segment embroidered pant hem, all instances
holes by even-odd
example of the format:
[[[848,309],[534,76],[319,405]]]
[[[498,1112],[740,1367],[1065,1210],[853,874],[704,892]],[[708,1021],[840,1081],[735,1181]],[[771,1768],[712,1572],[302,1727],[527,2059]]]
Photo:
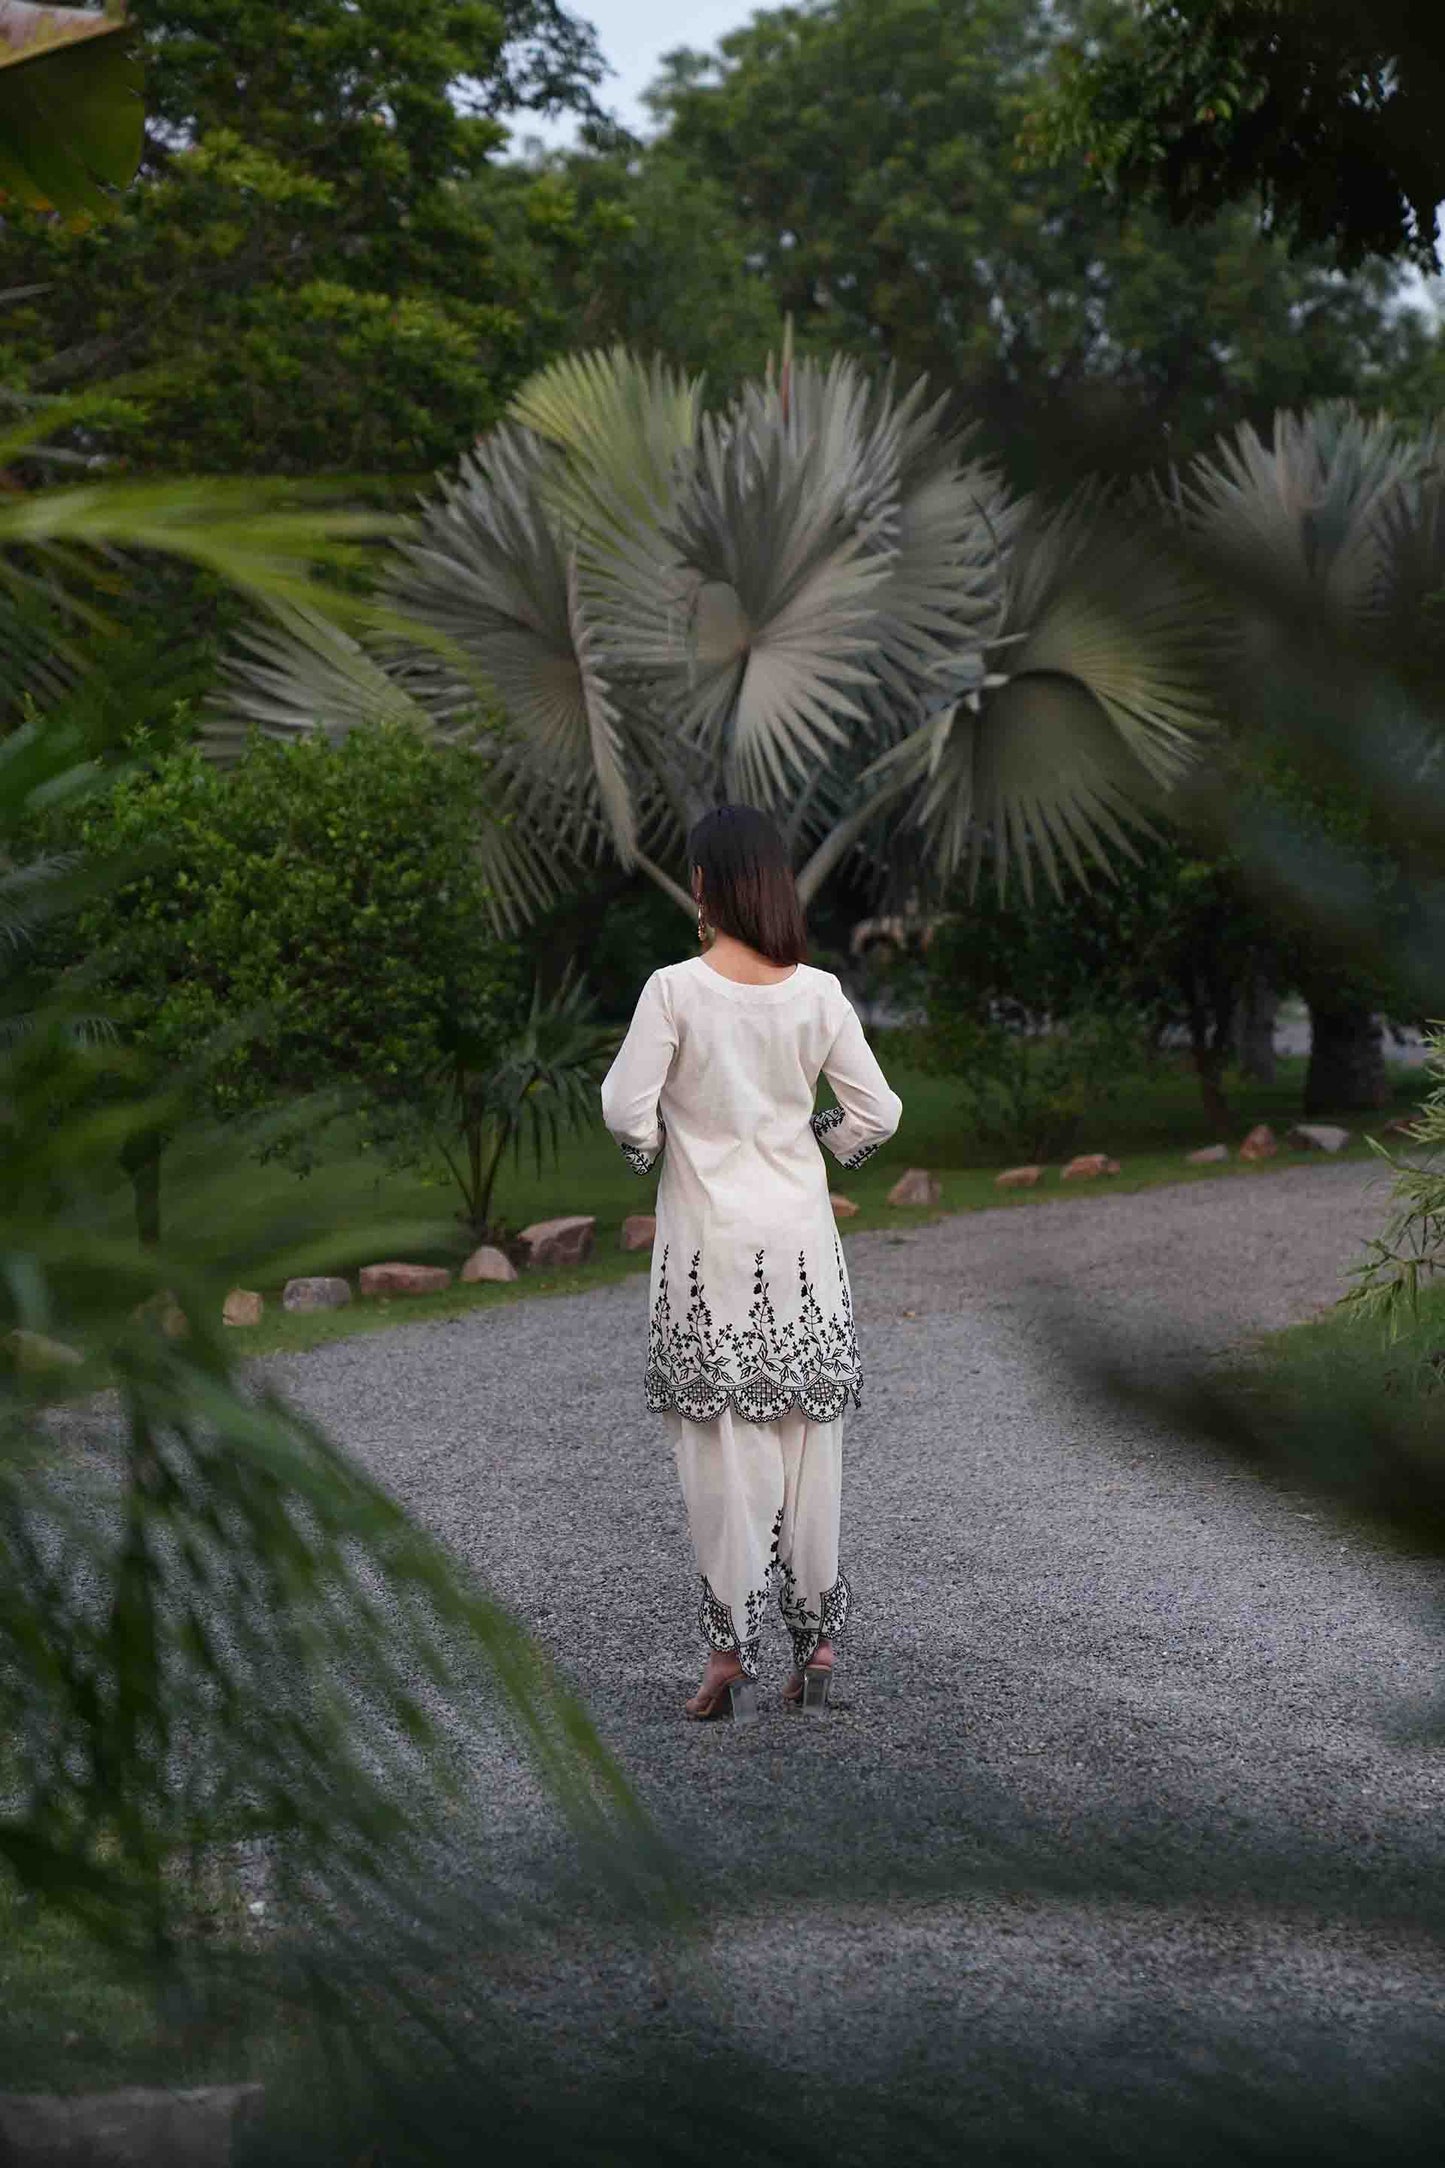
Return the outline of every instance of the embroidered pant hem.
[[[757,1677],[763,1624],[775,1578],[781,1619],[792,1637],[794,1663],[802,1669],[823,1639],[834,1640],[846,1626],[851,1594],[838,1560],[843,1419],[817,1422],[796,1408],[771,1423],[745,1421],[729,1409],[709,1421],[695,1422],[672,1411],[662,1416],[673,1446],[703,1589],[698,1618],[703,1637],[713,1649],[735,1653],[747,1678]]]

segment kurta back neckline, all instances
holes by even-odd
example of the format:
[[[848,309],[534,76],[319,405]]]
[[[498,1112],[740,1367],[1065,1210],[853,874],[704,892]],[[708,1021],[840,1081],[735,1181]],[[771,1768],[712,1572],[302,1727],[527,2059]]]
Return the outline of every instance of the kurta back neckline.
[[[727,995],[734,998],[770,1000],[796,992],[810,970],[805,964],[797,964],[788,978],[779,981],[751,984],[732,980],[710,966],[702,955],[687,960],[685,967],[692,969],[699,978],[718,987]]]

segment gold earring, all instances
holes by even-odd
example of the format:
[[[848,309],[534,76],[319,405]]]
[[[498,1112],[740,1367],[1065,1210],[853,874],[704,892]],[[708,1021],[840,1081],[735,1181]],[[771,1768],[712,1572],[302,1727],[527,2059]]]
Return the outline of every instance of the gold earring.
[[[707,921],[703,909],[699,907],[697,922],[697,933],[700,946],[707,946],[711,939],[713,930]]]

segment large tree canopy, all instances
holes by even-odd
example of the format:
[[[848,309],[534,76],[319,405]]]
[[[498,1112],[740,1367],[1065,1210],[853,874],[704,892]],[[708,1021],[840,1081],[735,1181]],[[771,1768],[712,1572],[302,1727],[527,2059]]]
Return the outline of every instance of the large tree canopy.
[[[281,8],[262,0],[140,0],[132,11],[145,33],[148,47],[147,120],[153,140],[171,131],[203,132],[234,115],[238,95],[246,100],[260,138],[279,130],[289,142],[307,128],[319,153],[363,155],[360,134],[383,116],[397,138],[438,177],[453,165],[466,134],[466,114],[498,116],[524,108],[558,110],[572,106],[603,73],[593,31],[554,0],[410,0],[344,5],[335,0],[290,0]]]
[[[1393,353],[1398,336],[1381,305],[1392,283],[1383,273],[1345,285],[1326,264],[1295,262],[1242,210],[1180,235],[1152,210],[1125,219],[1093,190],[1083,167],[1023,167],[1017,137],[1063,30],[1109,24],[1117,10],[1096,0],[1059,7],[1029,0],[828,0],[828,5],[773,9],[722,41],[718,57],[675,53],[654,101],[665,128],[659,153],[730,193],[754,257],[807,344],[843,346],[893,360],[957,387],[1026,480],[1040,468],[1149,460],[1201,446],[1242,414],[1360,389]]]
[[[497,168],[506,115],[522,106],[587,108],[602,67],[591,33],[550,0],[411,0],[402,8],[387,0],[151,0],[137,12],[148,50],[148,130],[142,182],[110,210],[79,229],[39,215],[8,217],[0,249],[6,288],[38,288],[5,312],[0,371],[49,386],[147,372],[142,404],[113,420],[108,440],[141,465],[209,471],[424,471],[444,462],[498,413],[514,385],[559,343],[558,309],[550,297],[549,262],[587,245],[570,194],[557,179]]]
[[[619,129],[589,125],[582,147],[546,155],[539,168],[566,203],[587,245],[561,249],[542,231],[551,296],[573,344],[584,347],[622,343],[705,378],[709,401],[720,402],[761,365],[778,342],[782,309],[779,297],[756,254],[727,177],[703,171],[664,141],[645,145]]]
[[[1427,270],[1441,270],[1436,214],[1445,196],[1445,11],[1429,0],[1171,0],[1116,0],[1101,37],[1067,42],[1059,50],[1050,95],[1030,118],[1025,139],[1045,155],[1074,154],[1105,185],[1162,203],[1176,220],[1211,219],[1226,205],[1257,199],[1275,229],[1304,246],[1326,245],[1350,268],[1372,254],[1405,257]]]
[[[225,129],[240,128],[248,144],[296,165],[346,199],[349,237],[365,263],[384,263],[430,192],[481,169],[506,138],[500,121],[523,107],[548,112],[588,106],[603,69],[592,32],[552,0],[366,0],[354,6],[330,0],[144,0],[136,12],[147,34],[148,167],[165,171],[178,151]],[[402,260],[410,267],[414,242],[408,240]]]

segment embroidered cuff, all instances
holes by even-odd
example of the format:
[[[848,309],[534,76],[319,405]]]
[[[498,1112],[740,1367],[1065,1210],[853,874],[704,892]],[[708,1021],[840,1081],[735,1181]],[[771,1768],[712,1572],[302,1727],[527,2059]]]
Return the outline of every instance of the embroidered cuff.
[[[634,1172],[640,1176],[645,1176],[651,1171],[660,1157],[665,1144],[665,1125],[658,1123],[662,1136],[662,1141],[654,1152],[649,1153],[639,1147],[618,1140],[620,1149]]]
[[[880,1147],[878,1143],[870,1143],[861,1146],[840,1160],[840,1165],[846,1169],[857,1168],[869,1159]]]
[[[846,1118],[843,1110],[836,1106],[816,1111],[809,1119],[814,1136],[821,1144],[827,1134],[842,1125]],[[833,1152],[839,1163],[845,1170],[859,1167],[879,1149],[877,1142],[862,1145],[846,1155]]]

